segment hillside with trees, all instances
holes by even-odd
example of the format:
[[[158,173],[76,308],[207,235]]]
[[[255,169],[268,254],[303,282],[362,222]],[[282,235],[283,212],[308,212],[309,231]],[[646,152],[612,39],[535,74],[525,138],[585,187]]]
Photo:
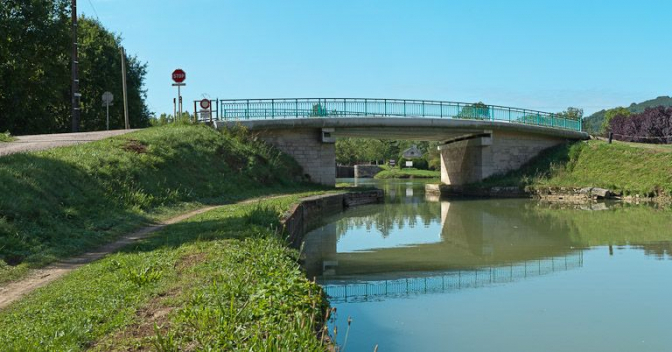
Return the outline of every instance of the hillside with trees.
[[[0,101],[0,132],[8,131],[15,135],[66,132],[71,131],[71,37],[70,0],[0,0]],[[81,131],[105,130],[105,109],[101,103],[102,92],[109,91],[115,95],[115,104],[110,107],[110,129],[124,127],[123,118],[121,63],[120,49],[121,37],[108,31],[97,20],[81,17],[79,21],[78,39],[79,43],[79,70],[81,101]],[[143,87],[147,66],[134,56],[127,58],[128,105],[131,127],[146,127],[149,123],[149,112],[145,103],[146,93]]]

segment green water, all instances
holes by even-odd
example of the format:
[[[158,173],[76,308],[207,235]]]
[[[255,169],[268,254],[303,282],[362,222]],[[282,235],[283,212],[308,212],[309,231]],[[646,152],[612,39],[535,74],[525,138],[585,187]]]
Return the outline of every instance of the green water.
[[[338,316],[330,325],[331,333],[337,327],[336,342],[347,351],[373,351],[378,344],[378,351],[672,351],[672,210],[646,206],[603,204],[588,206],[564,206],[544,204],[534,200],[470,200],[442,201],[424,195],[424,184],[405,181],[373,182],[386,191],[386,203],[353,208],[329,220],[326,225],[308,234],[304,243],[305,269],[322,284]]]

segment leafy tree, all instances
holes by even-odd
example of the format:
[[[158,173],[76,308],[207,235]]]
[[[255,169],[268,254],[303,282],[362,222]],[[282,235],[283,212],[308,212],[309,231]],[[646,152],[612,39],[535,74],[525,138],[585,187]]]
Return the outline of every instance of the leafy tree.
[[[120,48],[121,39],[108,31],[96,20],[83,18],[79,22],[80,62],[80,82],[82,97],[82,104],[81,123],[84,130],[100,130],[105,129],[106,110],[101,103],[102,94],[107,90],[114,94],[116,104],[110,107],[110,129],[117,129],[124,128],[123,90],[122,85]],[[148,127],[150,114],[144,102],[146,98],[146,92],[143,88],[146,71],[146,64],[142,63],[135,57],[128,57],[126,61],[127,67],[127,90],[129,118],[132,127]]]
[[[490,118],[490,107],[482,102],[478,102],[473,104],[463,107],[461,111],[457,114],[457,118],[466,119],[474,119],[485,120]]]
[[[0,130],[8,130],[15,134],[66,132],[71,129],[71,105],[70,64],[71,43],[70,0],[0,0],[0,79],[3,83],[0,88]],[[79,66],[81,101],[81,130],[100,130],[105,128],[105,111],[101,102],[102,92],[109,91],[115,95],[115,103],[110,110],[111,129],[124,127],[121,81],[121,60],[119,51],[121,39],[108,31],[97,21],[82,17],[79,21]],[[135,57],[129,57],[127,61],[127,76],[129,115],[132,127],[143,127],[149,124],[149,112],[145,104],[146,94],[143,88],[146,66]]]
[[[610,128],[617,140],[646,143],[672,143],[672,107],[665,107],[661,106],[656,108],[647,108],[644,112],[628,116],[620,114],[612,118],[610,122]]]
[[[561,112],[556,115],[559,118],[565,118],[569,120],[580,121],[583,117],[584,110],[580,108],[570,107],[566,110]]]
[[[0,83],[0,131],[8,130],[15,134],[22,134],[49,131],[64,131],[69,121],[70,92],[69,45],[69,2],[65,0],[0,0]]]
[[[611,120],[615,117],[620,115],[621,116],[627,117],[631,115],[631,113],[629,109],[622,107],[616,107],[618,108],[611,109],[606,111],[604,119],[602,123],[600,132],[603,134],[606,134],[611,131],[610,124]]]

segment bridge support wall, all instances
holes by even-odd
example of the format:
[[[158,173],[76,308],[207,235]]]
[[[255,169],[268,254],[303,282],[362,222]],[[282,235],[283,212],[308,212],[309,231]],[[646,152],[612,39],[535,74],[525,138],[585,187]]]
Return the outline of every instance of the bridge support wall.
[[[441,158],[441,179],[442,183],[453,185],[461,185],[480,181],[492,175],[505,173],[519,168],[542,151],[546,149],[565,142],[565,139],[551,136],[520,133],[505,131],[495,131],[481,135],[450,141],[439,147]]]
[[[329,139],[325,142],[324,133],[322,129],[285,129],[258,131],[259,137],[268,143],[273,145],[285,153],[293,157],[303,169],[303,173],[309,177],[312,182],[331,186],[335,186],[336,172],[335,144]]]

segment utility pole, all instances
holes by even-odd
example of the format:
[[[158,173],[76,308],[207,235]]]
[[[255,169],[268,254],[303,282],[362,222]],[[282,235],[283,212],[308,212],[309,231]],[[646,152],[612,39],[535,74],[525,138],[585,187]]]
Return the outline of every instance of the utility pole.
[[[122,74],[122,79],[123,93],[124,107],[125,125],[125,129],[130,129],[130,125],[128,111],[127,93],[126,74],[126,68],[125,51],[123,47],[121,47],[121,52]]]
[[[76,0],[71,0],[72,31],[72,51],[71,58],[72,62],[71,93],[72,117],[72,132],[79,132],[80,116],[80,109],[79,102],[81,95],[79,91],[78,64],[78,49],[77,30],[78,26],[77,19],[77,7]]]

